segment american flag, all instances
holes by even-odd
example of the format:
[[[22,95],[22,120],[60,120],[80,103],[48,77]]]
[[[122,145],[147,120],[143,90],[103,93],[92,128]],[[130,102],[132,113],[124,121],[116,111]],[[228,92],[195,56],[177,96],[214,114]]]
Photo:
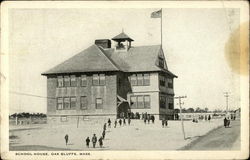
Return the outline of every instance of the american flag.
[[[161,8],[160,10],[156,11],[151,13],[151,18],[161,18],[162,12]]]

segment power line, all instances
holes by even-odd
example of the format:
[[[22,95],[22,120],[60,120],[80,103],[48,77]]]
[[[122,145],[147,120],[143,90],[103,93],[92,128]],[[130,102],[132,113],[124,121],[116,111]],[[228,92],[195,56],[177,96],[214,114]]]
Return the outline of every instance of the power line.
[[[224,92],[224,96],[226,99],[226,111],[228,114],[228,104],[229,92]]]
[[[185,103],[180,101],[182,100],[180,99],[185,98],[187,98],[187,96],[178,96],[180,97],[175,97],[175,99],[179,99],[179,103],[178,103],[180,107],[180,114],[182,127],[183,137],[184,135],[184,140],[186,140],[185,132],[184,127],[183,119],[182,114],[182,109],[181,105]]]
[[[49,99],[57,99],[54,97],[49,97],[38,95],[33,94],[25,93],[14,91],[10,91],[11,94],[21,95],[26,96],[35,97]]]

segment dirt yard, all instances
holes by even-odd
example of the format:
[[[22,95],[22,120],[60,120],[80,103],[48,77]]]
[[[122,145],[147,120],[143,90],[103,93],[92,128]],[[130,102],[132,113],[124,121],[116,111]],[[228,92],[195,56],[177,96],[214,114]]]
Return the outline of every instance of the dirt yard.
[[[104,142],[103,148],[100,148],[97,142],[97,148],[93,148],[90,142],[90,148],[86,148],[85,139],[89,136],[91,138],[95,132],[98,139],[101,135],[104,122],[101,124],[94,121],[81,121],[78,128],[76,124],[66,125],[57,125],[41,124],[21,126],[11,126],[9,135],[13,137],[10,140],[10,150],[75,150],[176,150],[185,146],[199,137],[218,127],[223,125],[223,119],[212,119],[210,122],[206,121],[201,121],[198,123],[194,123],[190,121],[185,121],[184,123],[186,136],[186,140],[184,140],[180,121],[168,121],[168,127],[162,129],[161,121],[156,121],[155,124],[146,124],[141,120],[132,120],[130,126],[118,126],[115,129],[112,121],[112,128],[107,127],[106,136]],[[69,136],[69,143],[66,147],[64,137],[67,133]]]

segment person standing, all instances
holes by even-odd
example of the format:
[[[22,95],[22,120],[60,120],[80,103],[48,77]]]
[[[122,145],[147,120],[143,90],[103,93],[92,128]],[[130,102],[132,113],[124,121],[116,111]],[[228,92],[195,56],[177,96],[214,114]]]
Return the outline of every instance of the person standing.
[[[146,124],[147,119],[145,115],[144,118],[144,123]]]
[[[105,130],[103,130],[102,134],[102,138],[105,139]]]
[[[130,125],[131,121],[130,117],[129,119],[128,117],[128,125]]]
[[[148,125],[150,122],[150,114],[147,115]]]
[[[111,121],[109,117],[108,122],[108,127],[111,128]]]
[[[120,118],[119,120],[119,124],[121,127],[122,123],[122,120]]]
[[[124,116],[123,121],[123,125],[126,125],[126,120]]]
[[[210,122],[211,118],[210,114],[208,117],[208,121]]]
[[[164,128],[165,123],[163,118],[162,120],[162,127]]]
[[[90,140],[89,137],[87,137],[86,141],[86,145],[88,149],[89,147]]]
[[[103,146],[103,138],[101,136],[98,141],[99,141],[99,145],[101,149]]]
[[[154,123],[155,119],[154,115],[152,115],[152,123]]]
[[[168,124],[168,119],[166,119],[165,121],[165,125],[167,128]]]
[[[97,141],[97,139],[96,134],[93,134],[92,140],[93,146],[94,149]]]
[[[66,146],[68,143],[68,141],[69,137],[67,133],[64,138],[65,138]]]
[[[230,123],[230,118],[227,118],[227,127],[229,127]]]
[[[114,124],[114,128],[116,128],[117,124],[117,120],[115,120]]]
[[[227,125],[227,118],[225,116],[224,121],[224,126],[226,129]]]

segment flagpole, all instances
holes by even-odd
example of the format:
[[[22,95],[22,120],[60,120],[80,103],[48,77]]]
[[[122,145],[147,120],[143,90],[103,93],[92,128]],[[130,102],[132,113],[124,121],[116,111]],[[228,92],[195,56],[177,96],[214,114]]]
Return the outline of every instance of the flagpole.
[[[161,7],[161,9],[161,49],[162,47],[162,19],[163,11]]]

